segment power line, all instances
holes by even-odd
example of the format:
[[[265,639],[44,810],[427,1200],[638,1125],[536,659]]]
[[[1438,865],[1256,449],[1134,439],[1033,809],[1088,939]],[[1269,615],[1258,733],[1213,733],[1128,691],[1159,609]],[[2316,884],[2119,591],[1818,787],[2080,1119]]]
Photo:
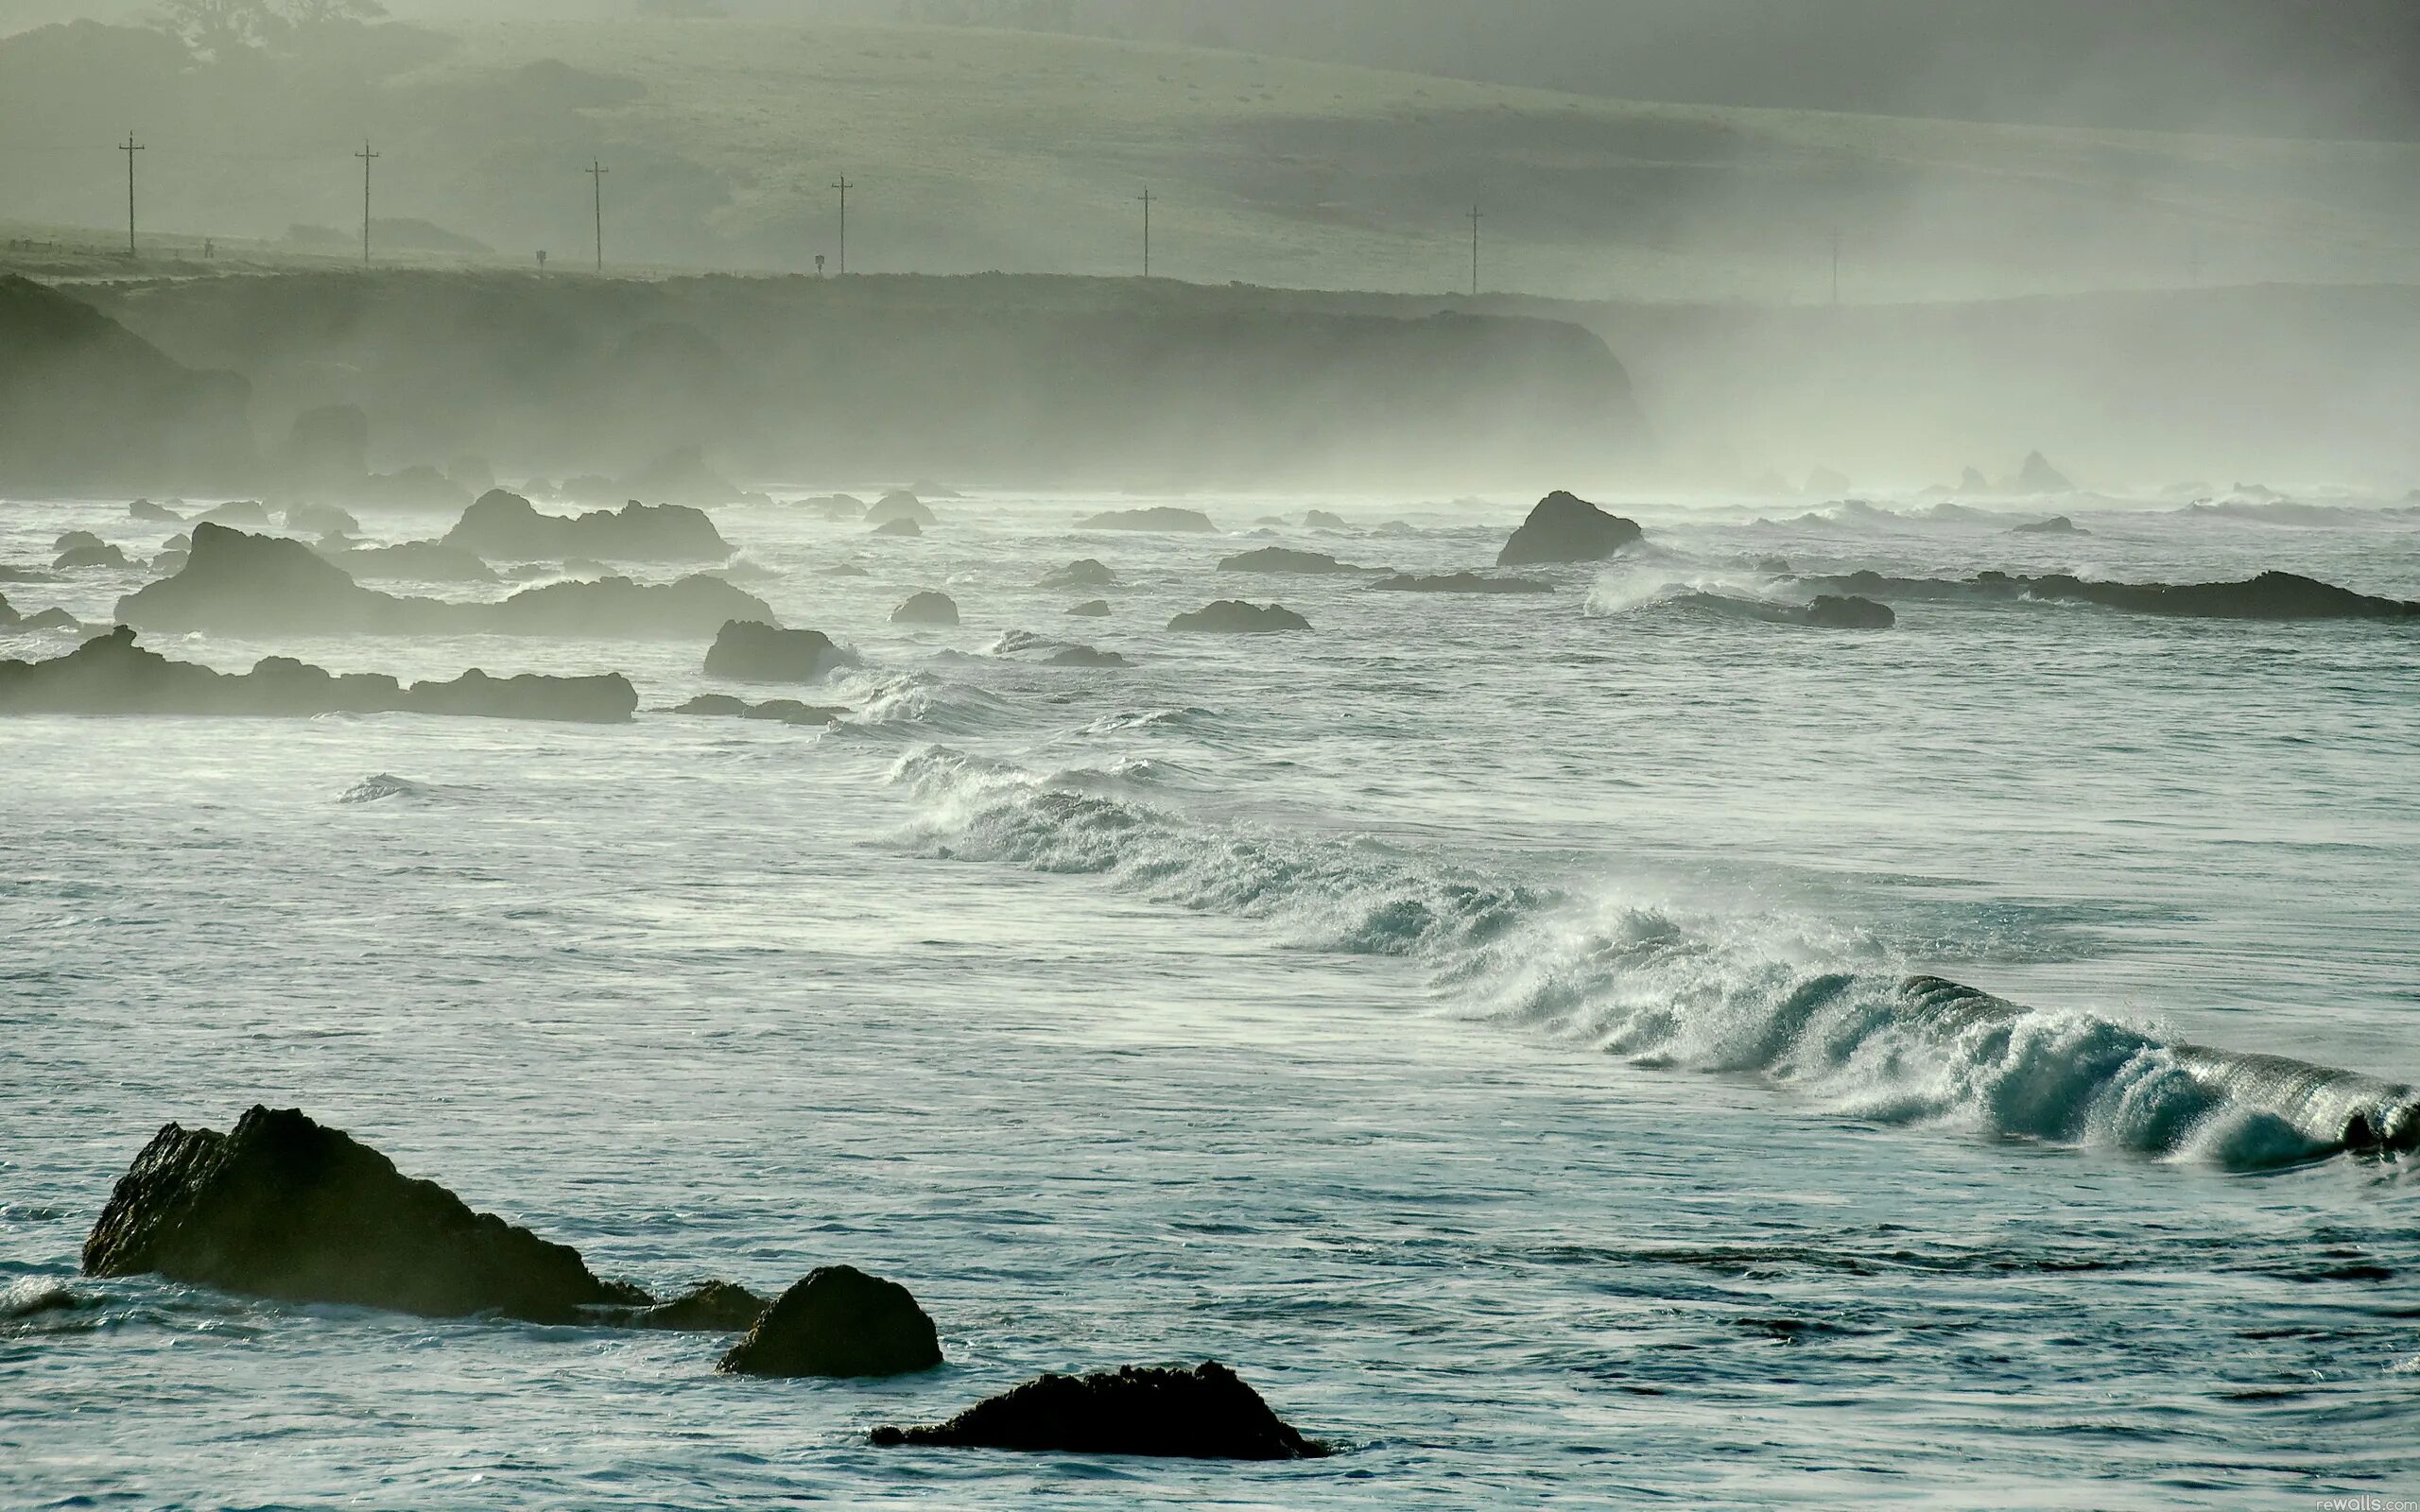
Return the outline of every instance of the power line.
[[[127,143],[117,149],[127,153],[128,195],[128,253],[130,261],[137,256],[136,234],[136,190],[135,154],[148,148],[136,142],[133,132],[130,132]]]

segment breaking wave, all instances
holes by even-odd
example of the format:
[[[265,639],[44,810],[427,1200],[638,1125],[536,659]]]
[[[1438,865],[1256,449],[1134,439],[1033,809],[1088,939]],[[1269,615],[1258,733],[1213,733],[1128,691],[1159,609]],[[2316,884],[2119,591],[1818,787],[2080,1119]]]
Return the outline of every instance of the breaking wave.
[[[1271,922],[1296,947],[1403,957],[1422,967],[1453,1010],[1577,1039],[1647,1067],[1760,1076],[1872,1122],[1963,1127],[1982,1134],[2198,1160],[2239,1170],[2269,1168],[2358,1148],[2420,1146],[2420,1090],[2287,1058],[2210,1049],[2083,1011],[2032,1009],[1941,978],[1910,974],[1872,939],[1778,916],[1720,917],[1592,895],[1352,834],[1312,838],[1197,820],[1089,771],[1051,776],[928,747],[896,762],[891,780],[923,800],[909,841],[929,855],[1100,878],[1167,904]]]

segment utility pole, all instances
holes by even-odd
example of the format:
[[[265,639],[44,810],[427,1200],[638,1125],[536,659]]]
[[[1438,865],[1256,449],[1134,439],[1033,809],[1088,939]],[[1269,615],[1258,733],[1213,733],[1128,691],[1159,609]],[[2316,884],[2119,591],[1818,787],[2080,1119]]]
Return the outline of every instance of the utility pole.
[[[844,277],[847,273],[847,195],[853,186],[843,171],[832,187],[838,191],[838,234],[837,266],[837,274]]]
[[[1143,277],[1148,281],[1151,275],[1151,208],[1156,197],[1148,187],[1139,198],[1143,208]]]
[[[603,271],[602,238],[601,178],[611,170],[603,169],[600,160],[593,160],[592,168],[585,171],[592,177],[595,197],[596,251],[596,268],[600,275]]]
[[[371,163],[383,155],[372,151],[370,142],[366,137],[363,149],[354,156],[364,163],[363,261],[365,267],[371,264]]]
[[[1837,308],[1841,302],[1841,235],[1836,228],[1830,235],[1831,271],[1831,304]]]
[[[127,154],[128,175],[128,249],[130,260],[133,260],[137,254],[136,238],[135,154],[147,148],[137,142],[130,131],[127,143],[117,148]]]
[[[1472,222],[1472,266],[1471,295],[1475,300],[1479,296],[1480,290],[1481,223],[1483,218],[1480,208],[1475,204],[1467,218]]]

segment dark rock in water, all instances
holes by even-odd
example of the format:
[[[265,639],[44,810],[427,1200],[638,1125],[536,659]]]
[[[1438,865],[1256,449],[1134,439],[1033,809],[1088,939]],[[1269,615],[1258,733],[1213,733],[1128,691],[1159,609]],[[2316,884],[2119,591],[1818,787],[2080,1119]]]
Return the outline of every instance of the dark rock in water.
[[[803,499],[797,502],[798,507],[829,519],[855,521],[863,519],[869,507],[864,501],[849,494],[832,494]]]
[[[710,1281],[678,1297],[650,1306],[632,1308],[626,1313],[602,1314],[597,1320],[627,1328],[688,1332],[743,1332],[751,1328],[770,1303],[742,1287],[723,1281]]]
[[[1557,491],[1541,502],[1512,536],[1499,555],[1497,565],[1508,566],[1603,560],[1643,540],[1643,531],[1634,522],[1609,513],[1567,492]]]
[[[526,591],[498,604],[458,604],[391,596],[360,587],[346,573],[301,541],[245,533],[206,524],[195,526],[192,558],[174,576],[152,583],[118,600],[116,619],[144,628],[235,634],[285,632],[397,634],[476,633],[562,634],[608,638],[705,635],[730,619],[771,619],[762,601],[717,578],[697,575],[670,585],[644,586],[617,576],[592,583],[565,582]]]
[[[935,525],[938,522],[934,512],[911,492],[894,491],[885,495],[865,513],[865,519],[869,524],[881,525],[895,520],[911,520],[921,527]]]
[[[849,712],[844,708],[811,706],[797,701],[783,699],[755,704],[729,696],[708,695],[697,696],[670,711],[674,714],[773,722],[801,727],[821,727],[836,723]]]
[[[1331,512],[1318,509],[1310,509],[1305,512],[1303,522],[1305,528],[1326,530],[1342,530],[1348,528],[1347,521]]]
[[[179,1281],[287,1301],[370,1306],[437,1317],[491,1313],[539,1322],[574,1322],[594,1306],[648,1306],[647,1294],[596,1278],[575,1250],[474,1210],[434,1182],[406,1178],[381,1154],[295,1111],[253,1107],[226,1134],[165,1125],[121,1178],[83,1247],[83,1270],[95,1278],[158,1274]]]
[[[1112,613],[1111,606],[1104,600],[1091,600],[1069,608],[1065,612],[1071,616],[1092,618],[1109,617]]]
[[[986,1400],[936,1427],[876,1428],[870,1440],[877,1447],[908,1446],[1266,1461],[1322,1457],[1333,1452],[1285,1423],[1252,1388],[1223,1366],[1209,1361],[1192,1370],[1132,1367],[1078,1378],[1049,1374]]]
[[[930,1369],[943,1363],[935,1325],[905,1287],[844,1265],[819,1268],[791,1288],[757,1319],[747,1336],[722,1358],[717,1368],[724,1372],[773,1377],[885,1377]]]
[[[1861,597],[1819,595],[1804,610],[1803,623],[1819,627],[1857,629],[1885,629],[1895,626],[1895,613],[1886,606]]]
[[[337,550],[322,550],[321,554],[356,579],[397,579],[425,582],[498,582],[502,578],[475,553],[434,541],[415,541],[384,547],[358,547]]]
[[[1122,530],[1170,533],[1215,533],[1218,527],[1207,516],[1197,510],[1169,507],[1151,507],[1101,513],[1080,521],[1075,528],[1087,531]]]
[[[71,530],[57,537],[52,545],[53,554],[64,554],[78,551],[100,548],[105,544],[103,539],[91,532],[82,530]]]
[[[138,521],[172,524],[183,524],[183,517],[176,511],[147,499],[137,499],[129,506],[129,517]]]
[[[2089,531],[2078,526],[2068,516],[2060,516],[2013,527],[2010,534],[2026,536],[2072,535],[2090,535]]]
[[[2281,621],[2369,619],[2394,620],[2420,617],[2420,603],[2366,595],[2297,575],[2271,571],[2244,582],[2180,585],[2115,583],[2084,580],[2065,574],[2028,577],[1989,571],[1965,580],[1892,577],[1866,571],[1843,576],[1803,577],[1800,583],[1810,588],[1874,598],[1923,601],[2006,601],[2028,597],[2040,600],[2087,603],[2118,610],[2170,617]]]
[[[63,552],[53,561],[54,571],[70,571],[91,569],[126,569],[131,565],[119,548],[112,544],[97,543],[89,545],[80,545]]]
[[[1428,593],[1468,594],[1538,594],[1555,593],[1553,585],[1536,580],[1514,577],[1490,577],[1469,572],[1451,575],[1425,576],[1399,575],[1381,580],[1372,586],[1380,591]]]
[[[1076,645],[1061,649],[1047,659],[1047,665],[1102,669],[1124,669],[1133,664],[1120,653],[1102,651],[1089,646]]]
[[[348,536],[359,534],[360,526],[356,519],[347,511],[330,505],[306,503],[289,506],[283,511],[287,528],[321,536]]]
[[[59,629],[77,630],[81,628],[80,624],[73,614],[62,609],[51,608],[28,616],[22,614],[9,604],[5,597],[0,597],[0,630],[33,632]],[[0,662],[0,669],[25,665],[18,662]]]
[[[763,622],[735,621],[723,625],[705,659],[704,671],[709,676],[738,681],[773,682],[803,682],[816,680],[839,668],[853,664],[856,659],[821,633],[811,629],[784,629]]]
[[[890,620],[895,624],[939,627],[955,627],[960,623],[958,608],[948,594],[925,590],[912,595],[892,612]]]
[[[1307,630],[1312,627],[1306,619],[1280,605],[1260,606],[1242,601],[1228,600],[1212,603],[1200,610],[1176,615],[1167,626],[1173,632],[1251,634]]]
[[[102,715],[203,715],[300,717],[327,713],[420,713],[425,714],[613,724],[628,720],[636,708],[636,693],[620,675],[575,678],[526,676],[497,680],[475,669],[450,682],[423,682],[405,688],[389,676],[364,674],[338,676],[287,658],[264,658],[250,673],[232,675],[196,664],[176,662],[135,644],[133,629],[122,626],[61,657],[41,662],[0,662],[0,713]]]
[[[2005,485],[2004,491],[2018,494],[2038,494],[2073,491],[2075,486],[2071,480],[2048,461],[2041,452],[2029,453],[2016,475]]]
[[[1098,559],[1083,558],[1048,573],[1037,586],[1044,590],[1062,590],[1083,587],[1112,587],[1118,581],[1114,572]]]
[[[1220,572],[1310,576],[1354,574],[1364,570],[1339,561],[1325,555],[1279,547],[1268,547],[1224,558],[1217,565]]]
[[[542,515],[527,498],[499,490],[489,492],[471,507],[441,542],[489,558],[516,559],[581,557],[632,560],[721,560],[732,553],[708,516],[697,509],[676,505],[650,507],[632,501],[617,511],[596,511],[574,517]]]
[[[837,578],[861,578],[870,576],[871,573],[865,567],[853,563],[840,563],[822,569],[819,576]]]
[[[212,507],[198,518],[201,521],[221,526],[267,529],[272,523],[264,506],[254,501],[230,501]]]
[[[911,518],[900,517],[890,520],[873,528],[869,534],[879,537],[901,538],[920,538],[923,532],[917,522]]]

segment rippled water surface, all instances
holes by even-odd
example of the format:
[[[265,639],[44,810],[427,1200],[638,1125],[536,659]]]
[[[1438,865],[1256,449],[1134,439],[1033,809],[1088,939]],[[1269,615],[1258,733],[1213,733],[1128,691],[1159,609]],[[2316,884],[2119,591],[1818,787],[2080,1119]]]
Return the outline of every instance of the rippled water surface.
[[[1616,569],[1550,569],[1551,596],[1469,598],[1373,593],[1366,577],[1241,578],[1215,562],[1261,543],[1429,573],[1487,564],[1521,510],[1500,506],[1199,498],[1221,536],[1080,534],[1083,514],[1155,501],[995,496],[937,503],[941,525],[906,541],[764,506],[717,511],[783,618],[852,643],[866,664],[800,696],[854,711],[824,732],[652,713],[711,688],[694,643],[150,637],[156,650],[231,668],[286,653],[349,672],[628,671],[645,710],[625,729],[396,717],[286,721],[0,719],[0,1504],[38,1506],[711,1507],[811,1501],[971,1506],[2256,1505],[2342,1492],[2420,1497],[2420,1209],[2404,1161],[2321,1157],[2349,1111],[2420,1079],[2420,623],[2281,626],[2143,619],[2069,604],[1908,604],[1890,632],[1841,633],[1718,617],[1677,593],[1776,593],[1775,569],[1961,575],[1984,568],[2195,581],[2280,568],[2420,599],[2420,515],[2390,509],[2075,508],[2088,538],[2009,537],[2009,518],[1633,506],[1654,547]],[[941,1324],[947,1367],[877,1385],[716,1377],[717,1341],[284,1306],[77,1273],[78,1247],[118,1172],[164,1121],[223,1127],[252,1102],[299,1107],[653,1290],[717,1275],[774,1291],[820,1263],[850,1262],[908,1282]],[[872,1450],[869,1426],[935,1419],[1042,1370],[1220,1358],[1338,1457],[1254,1468]],[[151,553],[165,534],[108,501],[0,506],[0,563],[37,565],[71,526]],[[1167,634],[1169,614],[1231,595],[1298,609],[1311,634],[1235,639]],[[60,604],[97,621],[140,573],[0,586],[21,611]],[[1964,983],[2026,1008],[1953,1022],[1903,986],[1912,972]],[[886,616],[918,588],[954,594],[961,628],[906,631]],[[1043,573],[1082,557],[1115,568],[1115,589],[1041,592]],[[2288,1078],[2187,1045],[2285,1057],[2339,1074]],[[1060,641],[1125,653],[1126,671],[1047,666]],[[9,635],[0,656],[57,655],[72,636]],[[437,534],[445,522],[378,516],[380,539]]]

